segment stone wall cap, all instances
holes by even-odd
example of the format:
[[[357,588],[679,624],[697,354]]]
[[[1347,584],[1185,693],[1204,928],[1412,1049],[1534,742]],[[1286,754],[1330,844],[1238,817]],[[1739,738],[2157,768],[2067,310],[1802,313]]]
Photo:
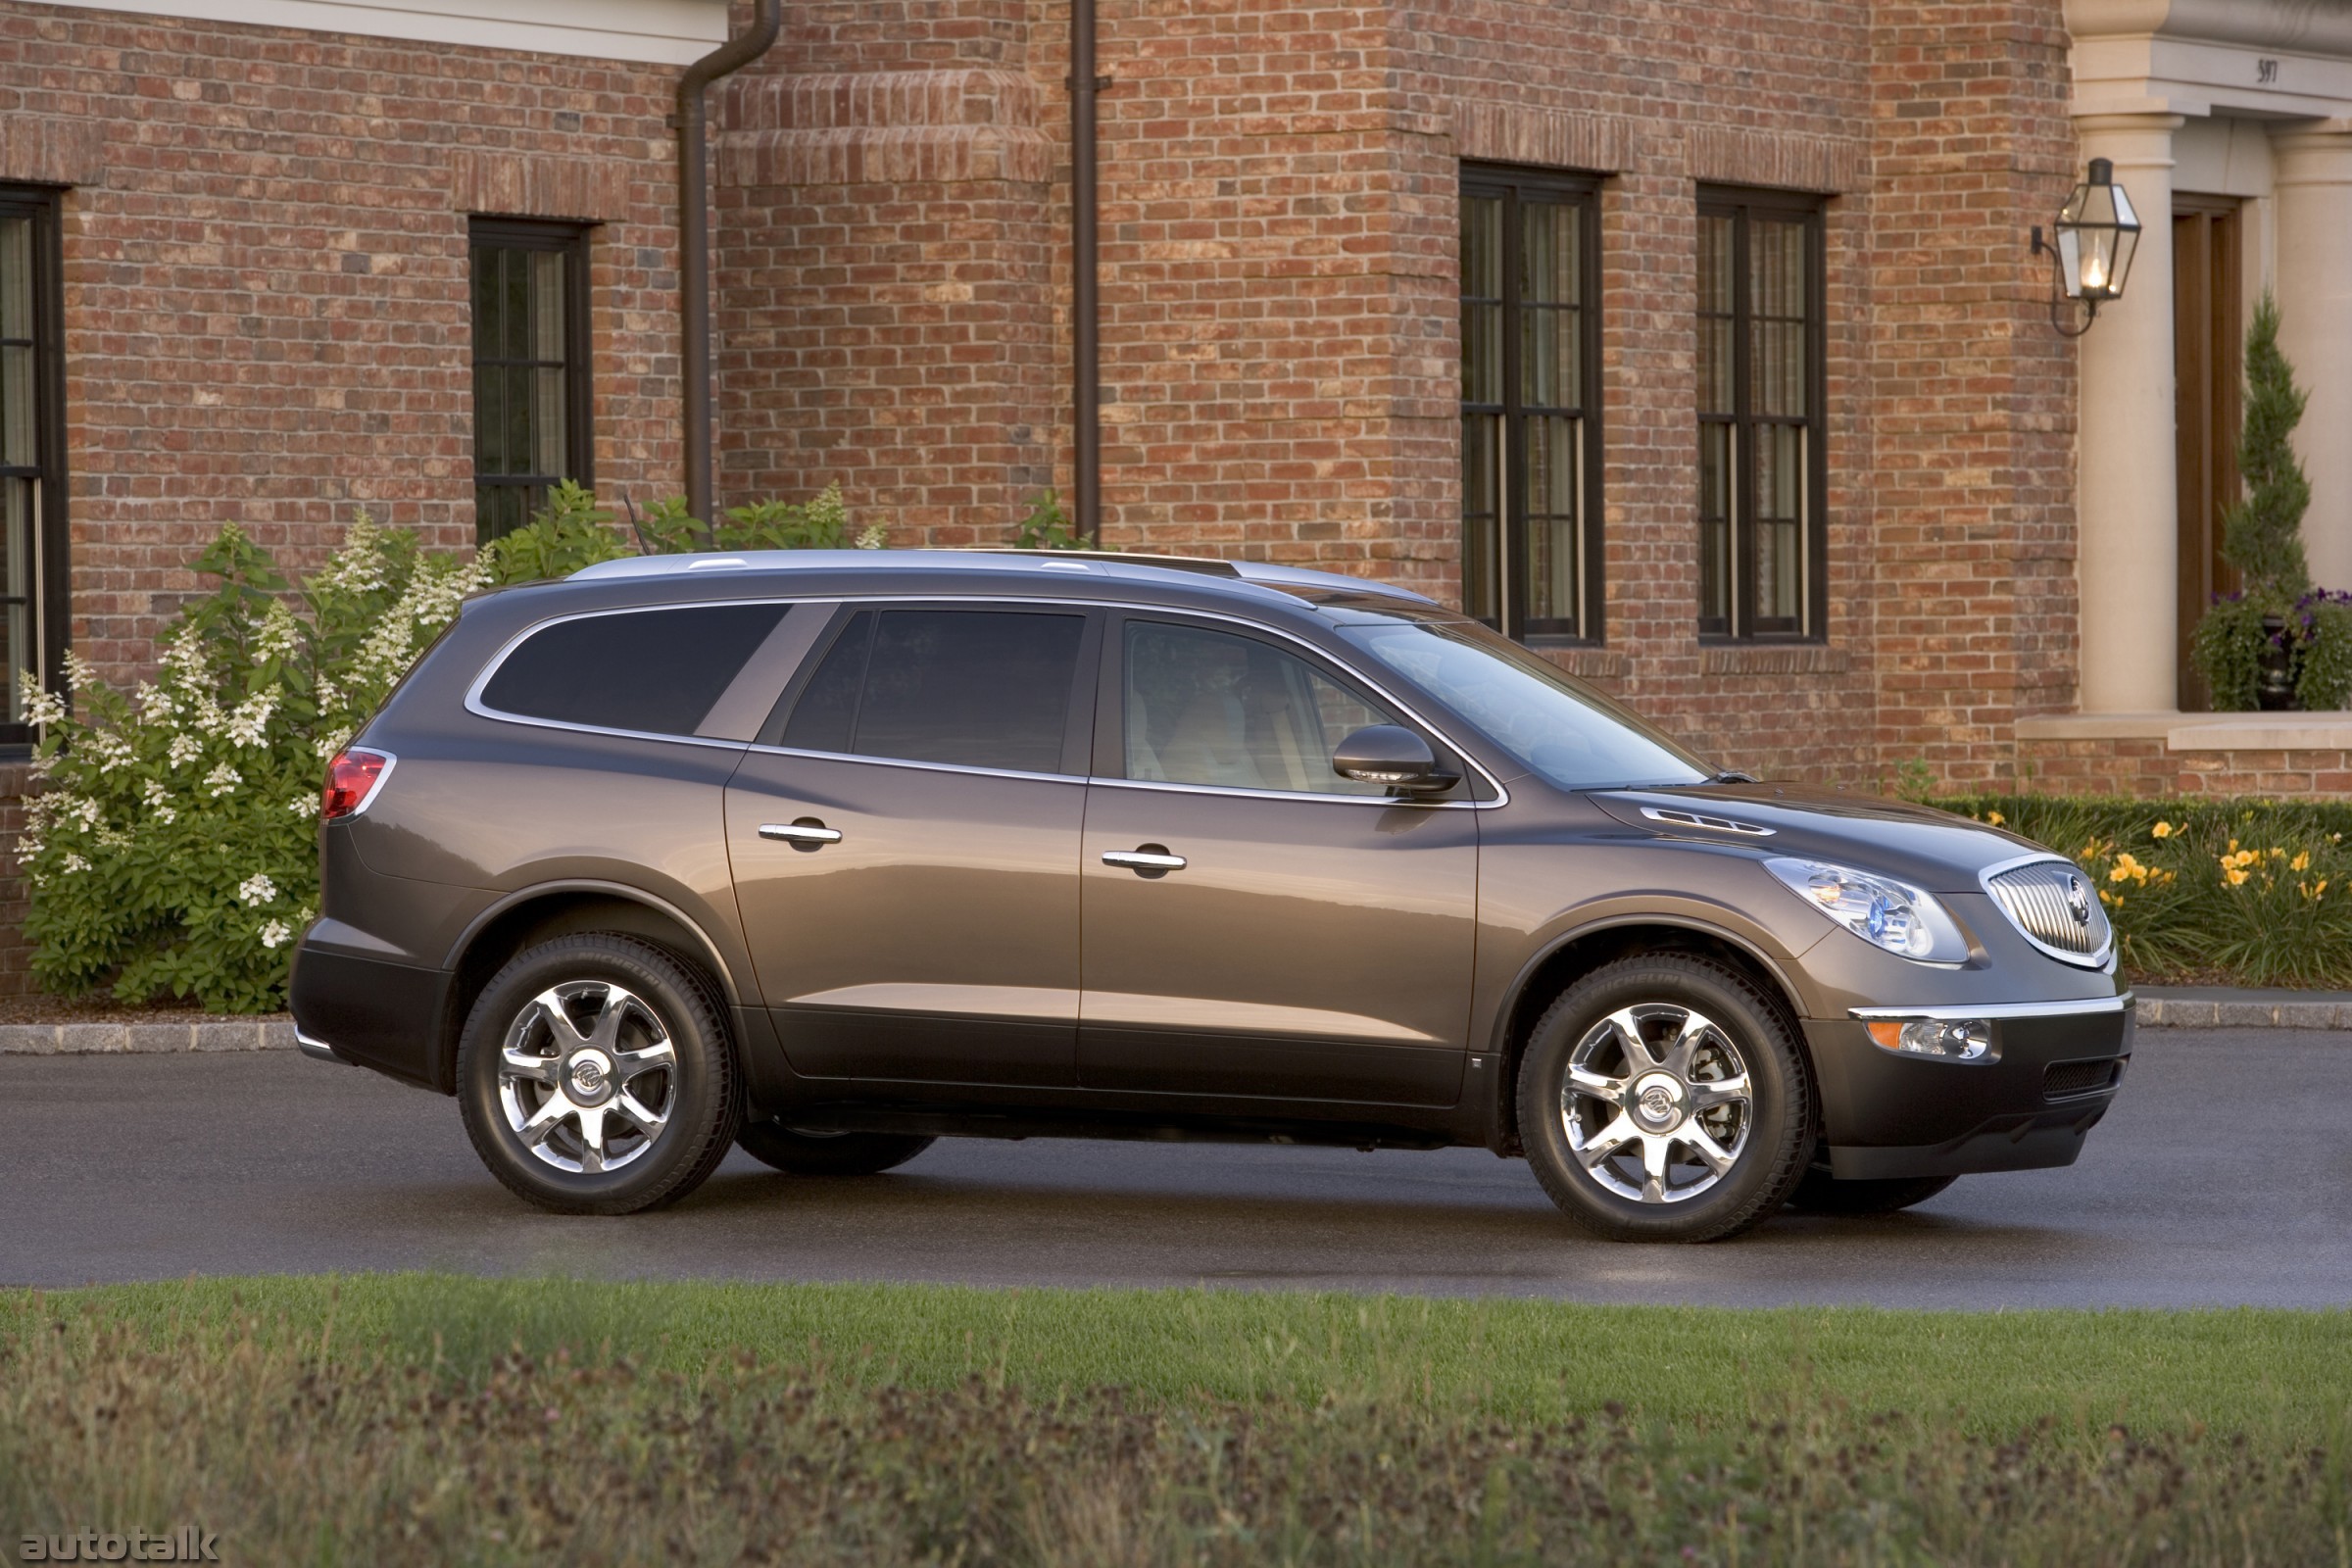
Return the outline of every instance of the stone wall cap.
[[[2023,715],[2016,720],[2015,734],[2022,741],[2162,739],[2170,752],[2284,751],[2352,750],[2352,711],[2187,713],[2172,711]]]

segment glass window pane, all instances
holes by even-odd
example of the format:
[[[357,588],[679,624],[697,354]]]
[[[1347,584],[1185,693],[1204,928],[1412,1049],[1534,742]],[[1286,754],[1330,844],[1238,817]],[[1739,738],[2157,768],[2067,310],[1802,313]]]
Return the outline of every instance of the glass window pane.
[[[504,712],[594,726],[662,734],[691,735],[749,658],[775,627],[786,607],[771,604],[710,606],[591,616],[561,622],[534,633],[502,663],[482,692],[483,705]]]
[[[1528,440],[1527,613],[1531,621],[1551,622],[1550,630],[1572,630],[1579,613],[1577,579],[1580,562],[1577,550],[1582,421],[1563,417],[1531,417],[1527,422]]]
[[[536,251],[526,252],[531,274],[529,291],[532,305],[528,358],[561,364],[566,357],[565,330],[566,305],[566,256],[562,252]]]
[[[1138,621],[1128,624],[1125,646],[1124,743],[1128,777],[1229,788],[1367,796],[1384,796],[1386,787],[1346,779],[1332,771],[1331,758],[1340,741],[1358,727],[1397,721],[1323,676],[1304,661],[1253,638],[1191,627]]]
[[[1463,609],[1467,614],[1492,621],[1499,614],[1499,485],[1501,415],[1473,413],[1463,417],[1463,470],[1464,521],[1462,574]]]
[[[1482,304],[1465,301],[1462,306],[1462,401],[1471,404],[1499,406],[1503,400],[1502,309],[1499,304]]]
[[[32,272],[34,220],[26,217],[0,217],[0,338],[29,340],[34,334]]]
[[[526,367],[505,366],[494,370],[500,381],[499,404],[506,423],[504,456],[509,466],[504,472],[528,474],[537,471],[530,466],[535,447],[532,435],[531,370]]]
[[[1502,294],[1502,241],[1503,202],[1498,196],[1465,195],[1461,202],[1460,285],[1463,296],[1499,300]]]
[[[1730,615],[1730,533],[1733,429],[1727,422],[1702,423],[1699,430],[1699,614],[1704,618],[1721,622]]]
[[[858,715],[853,749],[858,755],[1029,772],[1058,773],[1085,618],[1071,614],[993,612],[885,611],[878,618]]]
[[[1699,405],[1701,412],[1728,415],[1736,412],[1734,386],[1733,318],[1701,318],[1698,324],[1698,375]]]
[[[1751,361],[1751,405],[1755,415],[1803,417],[1808,411],[1806,405],[1808,323],[1799,321],[1758,319],[1752,322]]]
[[[532,472],[558,478],[569,475],[566,384],[566,370],[562,368],[542,368],[516,373],[530,375],[532,387],[531,422],[535,438]]]
[[[858,612],[838,636],[796,703],[780,742],[788,748],[847,755],[852,750],[858,693],[863,683],[875,616],[872,612]]]
[[[1805,430],[1801,425],[1770,424],[1756,430],[1755,521],[1752,567],[1756,582],[1755,609],[1760,617],[1790,620],[1800,614],[1802,606],[1802,538],[1805,520]]]
[[[1735,221],[1730,216],[1701,215],[1698,220],[1698,297],[1700,312],[1729,315],[1733,310],[1733,244]]]
[[[524,255],[512,249],[499,251],[501,287],[500,321],[500,358],[519,361],[529,356],[530,275]]]
[[[1750,295],[1754,314],[1800,319],[1807,315],[1807,224],[1802,221],[1756,217],[1750,219]]]
[[[1521,300],[1527,304],[1581,304],[1578,239],[1582,209],[1562,202],[1537,200],[1524,203],[1521,212]]]
[[[32,466],[38,464],[36,351],[28,345],[0,345],[0,465]]]
[[[0,670],[0,685],[5,685],[5,708],[0,712],[7,722],[22,722],[24,693],[18,678],[20,671],[39,671],[39,655],[35,639],[37,592],[35,533],[38,517],[38,480],[26,477],[0,478],[0,528],[5,530],[6,581],[0,588],[9,598],[24,598],[28,603],[0,606],[6,628],[6,668]]]
[[[1522,318],[1523,403],[1530,407],[1571,409],[1581,408],[1579,334],[1583,312],[1565,306],[1523,310]]]

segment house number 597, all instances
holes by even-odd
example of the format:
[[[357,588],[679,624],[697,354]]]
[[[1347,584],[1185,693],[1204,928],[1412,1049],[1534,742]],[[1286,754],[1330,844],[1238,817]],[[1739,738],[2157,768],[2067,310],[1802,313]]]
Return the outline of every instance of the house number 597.
[[[2256,61],[2257,80],[2259,84],[2275,84],[2278,78],[2278,60],[2269,58],[2261,58]]]

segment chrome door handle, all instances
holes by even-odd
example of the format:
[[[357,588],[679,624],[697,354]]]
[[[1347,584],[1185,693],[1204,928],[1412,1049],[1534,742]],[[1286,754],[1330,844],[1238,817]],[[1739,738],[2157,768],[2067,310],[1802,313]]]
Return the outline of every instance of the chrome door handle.
[[[1146,872],[1161,872],[1185,868],[1188,862],[1184,857],[1150,848],[1129,852],[1105,852],[1102,858],[1103,864]]]
[[[822,845],[842,842],[843,833],[813,822],[796,822],[788,824],[766,823],[760,826],[757,831],[761,838],[805,845]]]

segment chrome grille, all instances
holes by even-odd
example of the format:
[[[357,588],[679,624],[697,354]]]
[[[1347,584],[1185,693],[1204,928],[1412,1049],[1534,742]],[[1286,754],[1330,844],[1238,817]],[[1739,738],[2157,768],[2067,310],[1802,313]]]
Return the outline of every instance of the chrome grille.
[[[2036,859],[2002,870],[1984,878],[1987,891],[2021,932],[2043,951],[2066,961],[2094,966],[2105,961],[2111,939],[2111,927],[2089,877],[2069,861]],[[2078,919],[2076,909],[2086,906],[2086,919]]]

